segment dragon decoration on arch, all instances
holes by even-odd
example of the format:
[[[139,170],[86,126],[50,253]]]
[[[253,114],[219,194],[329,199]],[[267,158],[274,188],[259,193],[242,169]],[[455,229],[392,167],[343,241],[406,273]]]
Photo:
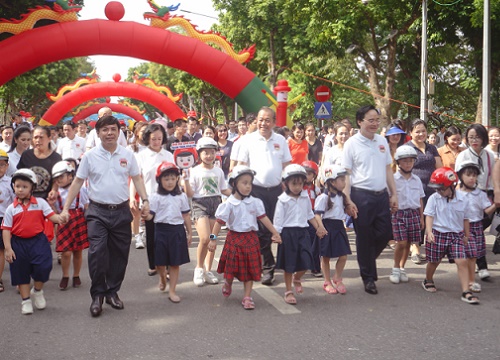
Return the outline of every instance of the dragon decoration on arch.
[[[21,15],[21,19],[13,19],[9,20],[5,19],[0,19],[0,34],[7,33],[14,35],[33,29],[37,22],[41,20],[52,20],[58,22],[69,22],[78,21],[78,12],[82,10],[82,6],[75,6],[71,0],[51,0],[54,2],[53,7],[47,6],[37,6],[34,8],[28,10],[28,13]]]
[[[58,91],[56,95],[50,94],[51,93],[46,93],[47,98],[52,101],[56,101],[63,97],[65,93],[75,90],[81,87],[81,86],[96,83],[99,81],[99,76],[96,72],[96,68],[90,73],[84,73],[80,74],[84,77],[78,79],[71,84],[67,84],[61,87]]]
[[[176,11],[180,5],[180,3],[175,6],[160,6],[153,0],[147,0],[153,11],[144,13],[144,18],[150,20],[150,25],[157,28],[166,29],[175,26],[179,26],[185,31],[187,35],[202,42],[216,45],[219,49],[241,64],[247,63],[254,57],[255,49],[255,45],[253,45],[248,48],[241,50],[238,54],[233,48],[233,44],[227,41],[225,37],[218,33],[211,31],[200,31],[195,28],[198,27],[182,16],[170,15],[170,11]]]
[[[181,100],[183,95],[182,93],[174,95],[172,91],[168,86],[160,85],[156,84],[153,80],[149,78],[149,74],[140,74],[136,71],[134,71],[134,75],[132,77],[135,83],[139,85],[147,86],[159,92],[162,92],[166,94],[168,98],[170,98],[173,102],[177,102]]]

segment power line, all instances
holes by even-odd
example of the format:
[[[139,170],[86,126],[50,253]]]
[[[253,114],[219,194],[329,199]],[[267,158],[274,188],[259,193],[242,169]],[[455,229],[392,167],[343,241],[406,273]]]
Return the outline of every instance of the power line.
[[[205,17],[213,19],[218,20],[218,17],[214,17],[209,15],[198,13],[186,10],[184,10],[180,9],[179,11],[192,14]]]

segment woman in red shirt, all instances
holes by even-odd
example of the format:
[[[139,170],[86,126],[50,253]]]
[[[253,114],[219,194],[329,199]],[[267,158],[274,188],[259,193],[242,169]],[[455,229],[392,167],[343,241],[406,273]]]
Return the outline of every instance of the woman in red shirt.
[[[292,158],[291,163],[300,165],[303,162],[307,160],[309,149],[308,142],[304,140],[305,134],[305,130],[304,125],[298,123],[293,126],[291,130],[291,134],[287,141],[288,141],[288,144]]]

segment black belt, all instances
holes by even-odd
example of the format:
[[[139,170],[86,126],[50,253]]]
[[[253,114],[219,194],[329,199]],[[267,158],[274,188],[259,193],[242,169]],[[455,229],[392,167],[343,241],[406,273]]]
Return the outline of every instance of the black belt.
[[[129,206],[129,200],[127,200],[119,204],[106,204],[100,203],[90,200],[90,204],[94,205],[101,208],[109,210],[116,210],[124,208],[128,206]]]
[[[255,188],[260,189],[268,191],[273,191],[279,189],[281,190],[282,189],[282,185],[280,185],[282,184],[271,187],[266,187],[255,185],[252,186]]]
[[[387,189],[385,189],[378,191],[374,191],[360,188],[354,187],[352,187],[351,190],[352,192],[353,190],[356,191],[363,192],[374,195],[378,195],[385,194],[387,191]]]

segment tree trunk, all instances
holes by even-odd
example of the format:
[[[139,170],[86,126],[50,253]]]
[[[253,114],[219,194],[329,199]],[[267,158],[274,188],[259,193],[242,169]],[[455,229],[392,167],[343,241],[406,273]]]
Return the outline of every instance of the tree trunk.
[[[477,106],[476,117],[475,122],[481,124],[482,122],[482,92],[481,92],[478,97]]]

